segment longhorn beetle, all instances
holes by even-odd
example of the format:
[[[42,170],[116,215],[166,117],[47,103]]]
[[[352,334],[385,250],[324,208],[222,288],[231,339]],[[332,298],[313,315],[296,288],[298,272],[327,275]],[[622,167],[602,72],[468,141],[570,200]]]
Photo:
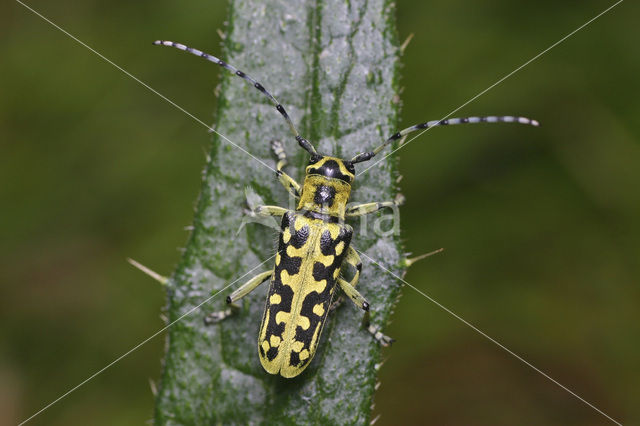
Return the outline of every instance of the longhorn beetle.
[[[347,160],[318,153],[312,144],[300,135],[282,104],[261,84],[245,73],[211,55],[179,43],[158,40],[155,45],[170,46],[204,58],[226,69],[247,81],[270,100],[285,120],[299,145],[310,154],[310,158],[302,186],[284,171],[287,159],[283,145],[278,141],[272,141],[271,147],[277,159],[276,173],[279,180],[288,192],[299,200],[295,210],[291,211],[279,206],[257,206],[251,214],[281,218],[279,241],[274,267],[255,276],[227,297],[228,309],[210,314],[204,319],[208,323],[218,322],[231,315],[240,308],[234,303],[269,279],[270,285],[258,338],[258,351],[261,364],[268,373],[290,378],[298,376],[313,359],[328,312],[333,307],[332,300],[338,285],[357,307],[365,311],[363,325],[381,345],[387,346],[393,341],[368,323],[370,305],[356,289],[362,265],[359,255],[350,244],[353,233],[352,227],[345,223],[345,218],[361,216],[401,204],[401,197],[393,201],[374,202],[347,206],[355,173],[354,165],[371,159],[394,141],[401,143],[408,133],[437,126],[471,123],[513,122],[538,126],[538,122],[524,117],[502,116],[469,117],[430,121],[412,126],[393,134],[375,149],[358,154]],[[353,278],[349,282],[339,276],[344,262],[356,269]],[[408,265],[417,259],[407,260]]]

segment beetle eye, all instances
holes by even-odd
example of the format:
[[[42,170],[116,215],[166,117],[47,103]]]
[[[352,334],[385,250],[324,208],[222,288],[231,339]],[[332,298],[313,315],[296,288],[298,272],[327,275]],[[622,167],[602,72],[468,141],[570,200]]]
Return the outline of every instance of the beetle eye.
[[[353,165],[353,163],[345,161],[344,164],[346,168],[350,173],[355,174],[355,169]]]
[[[312,155],[310,158],[309,163],[307,164],[311,165],[316,163],[323,157],[318,155],[317,156],[313,155]]]

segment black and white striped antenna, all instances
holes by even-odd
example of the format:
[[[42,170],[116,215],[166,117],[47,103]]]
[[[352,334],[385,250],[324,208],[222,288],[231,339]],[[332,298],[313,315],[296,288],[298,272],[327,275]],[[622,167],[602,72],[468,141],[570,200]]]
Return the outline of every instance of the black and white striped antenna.
[[[274,105],[277,111],[282,115],[301,147],[312,155],[318,155],[312,144],[300,135],[282,104],[260,83],[242,71],[214,56],[183,44],[170,41],[158,40],[153,42],[154,45],[157,45],[173,47],[203,58],[220,66],[230,71],[234,74],[250,83],[253,87],[269,98]]]

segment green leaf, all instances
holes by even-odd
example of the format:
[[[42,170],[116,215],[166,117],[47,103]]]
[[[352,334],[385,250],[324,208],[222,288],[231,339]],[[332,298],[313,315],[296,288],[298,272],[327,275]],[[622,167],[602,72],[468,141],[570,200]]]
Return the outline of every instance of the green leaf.
[[[381,348],[360,325],[362,313],[347,302],[329,315],[317,353],[310,367],[298,378],[290,379],[268,375],[260,365],[257,352],[257,337],[268,284],[264,284],[245,298],[241,313],[211,327],[203,324],[205,314],[225,308],[225,296],[252,276],[273,267],[272,260],[249,272],[274,254],[276,236],[272,229],[249,223],[240,232],[246,185],[251,187],[270,204],[288,206],[287,195],[272,171],[219,137],[214,137],[210,158],[203,175],[203,184],[194,219],[193,231],[175,273],[168,283],[168,315],[171,323],[232,282],[232,286],[170,328],[161,383],[157,397],[155,419],[158,424],[332,423],[339,424],[367,424],[370,420],[378,364],[381,360]],[[396,130],[398,53],[392,4],[385,0],[252,1],[232,0],[223,59],[257,79],[283,103],[301,132],[321,152],[348,158],[376,146]],[[276,167],[269,145],[270,139],[282,139],[291,159],[290,173],[300,181],[308,155],[300,149],[272,104],[250,85],[215,66],[211,72],[223,72],[215,129],[271,167]],[[363,257],[364,268],[358,288],[371,304],[372,324],[385,327],[400,293],[400,283]],[[354,246],[395,273],[401,274],[401,246],[398,235],[379,236],[374,231],[376,215],[354,223]],[[396,196],[396,161],[391,157],[355,179],[352,202],[388,201]]]

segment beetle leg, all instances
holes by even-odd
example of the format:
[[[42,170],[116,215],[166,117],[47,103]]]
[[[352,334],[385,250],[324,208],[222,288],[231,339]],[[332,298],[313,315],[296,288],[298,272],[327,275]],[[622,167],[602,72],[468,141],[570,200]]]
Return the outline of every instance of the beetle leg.
[[[205,315],[204,321],[205,325],[215,324],[222,321],[238,312],[240,308],[238,305],[233,304],[229,304],[227,308],[223,310],[210,313],[206,317]]]
[[[257,206],[252,210],[249,213],[259,217],[267,217],[271,216],[282,217],[288,210],[285,208],[277,206],[261,205]]]
[[[370,316],[369,311],[366,311],[362,321],[362,325],[374,338],[381,346],[388,347],[396,340],[386,335],[381,332],[379,327],[374,325],[370,324]]]
[[[362,264],[361,259],[356,250],[351,246],[348,247],[344,261],[355,268],[356,272],[354,276],[350,282],[351,286],[355,287],[359,280],[360,272],[361,274]]]
[[[346,295],[350,298],[357,307],[365,311],[369,311],[369,304],[361,294],[354,288],[352,284],[341,278],[338,278],[337,281],[338,284]]]
[[[370,324],[370,315],[368,302],[367,305],[362,322],[362,326],[383,346],[388,346],[395,340],[381,333],[379,328]],[[356,273],[350,283],[349,282],[351,289],[361,297],[358,292],[354,288],[358,282],[362,266],[361,259],[356,250],[351,246],[350,246],[345,257],[344,261],[356,269]],[[338,283],[348,296],[352,297],[345,289],[339,280]],[[359,307],[355,300],[352,298],[358,307]]]
[[[345,214],[345,216],[350,217],[354,217],[361,216],[372,213],[376,212],[381,209],[386,208],[392,208],[400,206],[404,203],[404,197],[401,195],[399,193],[395,200],[392,201],[376,202],[360,204],[357,204],[347,207]]]
[[[337,282],[346,295],[353,301],[356,306],[364,310],[365,312],[362,323],[363,327],[383,346],[389,346],[395,340],[383,334],[378,327],[370,324],[369,303],[364,298],[350,283],[343,279],[339,278]]]
[[[340,306],[341,306],[344,301],[344,296],[341,294],[339,294],[337,298],[333,301],[329,307],[329,312],[333,312],[335,310]]]
[[[261,284],[269,279],[273,273],[273,269],[259,274],[253,277],[227,297],[226,301],[228,305],[227,309],[209,314],[205,317],[205,324],[210,324],[219,322],[234,314],[239,310],[239,306],[234,303],[251,292]]]
[[[272,150],[278,159],[277,165],[276,167],[277,171],[276,172],[279,180],[288,192],[294,196],[294,197],[299,198],[301,193],[301,189],[300,185],[296,181],[283,171],[284,167],[288,164],[285,151],[283,146],[281,142],[277,140],[271,141],[271,146]]]
[[[349,283],[353,289],[357,285],[362,267],[362,263],[360,258],[356,251],[353,247],[349,246],[344,261],[348,264],[354,267],[356,271],[355,275]],[[332,311],[336,309],[344,302],[344,298],[341,293],[331,305],[330,304],[329,310]]]
[[[353,302],[357,307],[363,309],[365,312],[362,322],[362,326],[383,346],[388,346],[395,340],[383,334],[378,327],[370,324],[369,304],[361,294],[354,288],[352,284],[343,279],[338,278],[337,282],[343,291]]]

